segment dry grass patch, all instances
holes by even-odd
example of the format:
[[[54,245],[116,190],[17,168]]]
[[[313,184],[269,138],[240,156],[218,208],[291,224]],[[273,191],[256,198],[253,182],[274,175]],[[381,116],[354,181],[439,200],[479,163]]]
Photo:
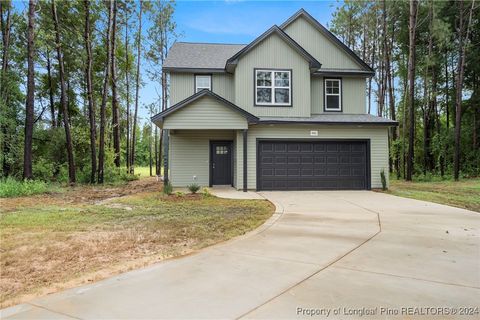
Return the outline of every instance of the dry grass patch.
[[[245,233],[259,226],[270,217],[274,210],[272,204],[263,200],[232,200],[200,196],[180,198],[176,196],[165,197],[158,192],[145,192],[138,194],[92,203],[72,202],[68,204],[55,202],[49,205],[42,205],[38,201],[35,206],[25,200],[23,205],[0,214],[0,302],[2,307],[21,302],[32,297],[60,289],[98,280],[117,273],[140,267],[165,258],[182,255]]]

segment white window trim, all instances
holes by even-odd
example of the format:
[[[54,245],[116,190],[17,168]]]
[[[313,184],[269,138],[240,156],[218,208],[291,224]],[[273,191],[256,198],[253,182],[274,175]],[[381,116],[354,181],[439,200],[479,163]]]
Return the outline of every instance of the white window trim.
[[[324,110],[327,111],[334,111],[341,112],[342,110],[342,79],[334,78],[325,78],[324,81]],[[337,81],[339,84],[339,94],[327,93],[327,84],[326,86],[327,81]],[[339,98],[339,103],[338,108],[328,108],[327,101],[327,97],[329,96],[338,96]]]
[[[209,74],[197,74],[199,75],[195,75],[194,79],[195,87],[195,93],[196,93],[204,89],[206,89],[211,90],[212,86],[212,76]],[[208,77],[209,79],[209,85],[208,87],[204,86],[201,86],[201,87],[197,85],[197,77]]]
[[[291,70],[285,70],[259,69],[255,69],[255,75],[254,79],[255,83],[255,106],[292,106],[292,83]],[[289,86],[287,87],[275,86],[275,82],[274,73],[276,72],[287,72],[289,75]],[[289,89],[289,103],[275,103],[275,88],[282,89]],[[257,89],[259,88],[269,88],[272,90],[271,103],[262,102],[258,102]],[[257,76],[258,72],[271,72],[271,86],[258,86],[257,81]]]

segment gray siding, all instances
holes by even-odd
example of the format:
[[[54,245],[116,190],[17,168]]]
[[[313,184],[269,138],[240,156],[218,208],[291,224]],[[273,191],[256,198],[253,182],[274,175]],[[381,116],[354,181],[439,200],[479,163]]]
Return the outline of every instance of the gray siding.
[[[235,140],[235,135],[233,130],[175,130],[170,136],[169,156],[170,162],[170,179],[174,187],[184,187],[194,182],[202,186],[209,186],[209,144],[211,140]],[[234,168],[234,176],[236,174]]]
[[[304,117],[310,116],[310,74],[308,62],[297,52],[293,49],[278,36],[274,34],[265,39],[251,51],[240,59],[235,71],[234,77],[235,87],[235,104],[253,114],[257,116],[281,116]],[[260,107],[254,106],[254,68],[292,69],[292,107]]]
[[[326,126],[311,126],[277,125],[271,126],[260,125],[250,127],[248,134],[248,165],[248,189],[256,189],[256,154],[256,139],[287,139],[291,138],[308,140],[311,139],[370,139],[371,175],[371,188],[381,188],[380,172],[384,168],[388,183],[388,133],[386,127],[368,127]],[[243,168],[242,159],[243,155],[242,151],[243,141],[241,134],[237,133],[237,164],[236,168],[237,176],[237,186],[243,186]],[[318,130],[318,137],[310,137],[310,130]]]
[[[177,103],[189,97],[194,94],[194,74],[190,73],[170,73],[170,107]],[[217,94],[230,101],[234,101],[235,94],[234,93],[233,76],[228,74],[212,74],[212,91]]]
[[[181,101],[194,94],[194,75],[186,73],[170,73],[170,107],[177,103]]]
[[[244,129],[248,128],[248,124],[245,118],[236,111],[230,109],[213,98],[205,96],[198,100],[167,116],[164,121],[163,128],[166,129]]]
[[[366,114],[366,78],[350,77],[342,77],[342,101],[343,113],[354,114]],[[324,98],[323,92],[324,77],[312,77],[311,96],[312,114],[324,113]]]
[[[333,68],[356,69],[362,69],[360,65],[355,61],[336,44],[322,34],[306,20],[302,16],[289,25],[284,31],[322,64],[322,68]]]

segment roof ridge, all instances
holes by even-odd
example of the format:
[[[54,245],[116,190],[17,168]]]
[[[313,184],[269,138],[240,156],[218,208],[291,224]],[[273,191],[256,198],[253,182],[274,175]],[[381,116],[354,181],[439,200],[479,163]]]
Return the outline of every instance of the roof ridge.
[[[236,60],[248,52],[254,47],[268,37],[273,33],[276,33],[286,42],[301,55],[310,63],[311,68],[321,68],[321,63],[319,62],[299,44],[278,26],[279,25],[274,24],[274,25],[257,37],[250,43],[227,60],[225,67],[228,71],[227,67],[232,64],[236,64],[235,60]]]
[[[248,44],[227,43],[222,43],[204,42],[197,42],[181,41],[177,41],[176,43],[193,44],[213,45],[238,45],[238,46],[242,45],[244,46]]]

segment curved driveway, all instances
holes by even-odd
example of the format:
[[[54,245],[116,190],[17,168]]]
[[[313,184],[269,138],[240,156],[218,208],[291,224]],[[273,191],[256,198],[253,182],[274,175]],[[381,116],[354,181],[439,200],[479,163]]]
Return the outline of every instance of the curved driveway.
[[[433,312],[428,307],[480,307],[480,215],[473,212],[441,205],[366,191],[313,192],[266,192],[261,194],[276,204],[278,213],[262,227],[245,236],[186,257],[166,261],[147,268],[123,274],[100,282],[37,299],[32,302],[1,311],[1,319],[42,318],[54,319],[143,318],[281,318],[312,317],[353,318],[369,312],[376,318],[391,317],[396,311],[403,318],[410,312]],[[425,309],[400,309],[421,307]]]

